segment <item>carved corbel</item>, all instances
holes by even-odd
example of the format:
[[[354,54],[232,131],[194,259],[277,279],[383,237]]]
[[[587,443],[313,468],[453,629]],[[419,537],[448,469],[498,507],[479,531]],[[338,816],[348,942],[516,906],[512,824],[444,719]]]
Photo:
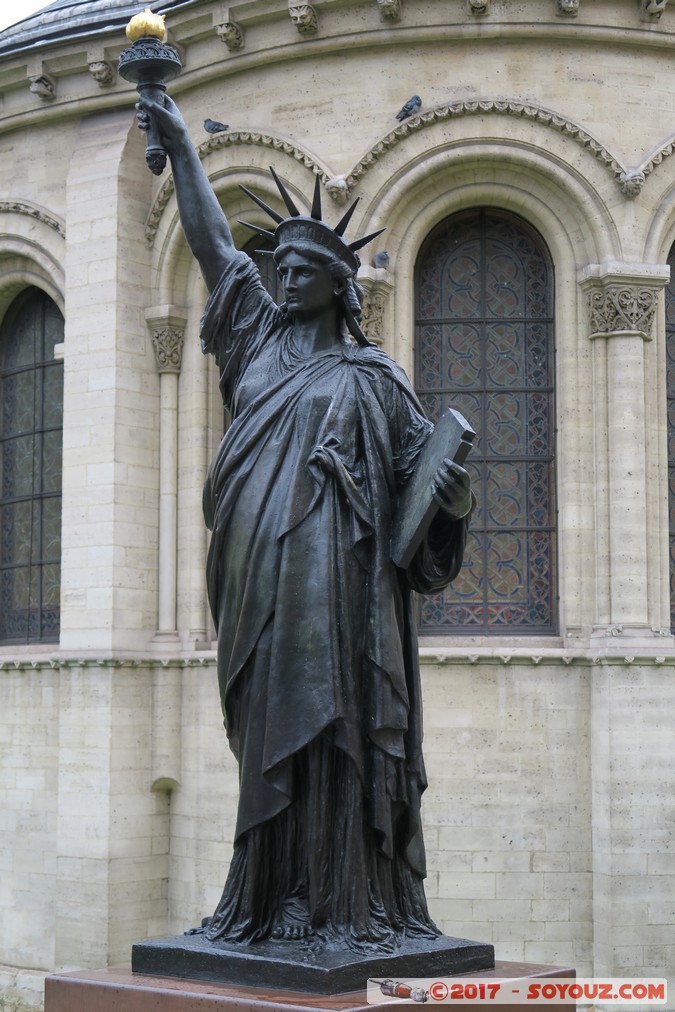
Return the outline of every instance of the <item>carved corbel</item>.
[[[654,23],[659,21],[666,8],[668,0],[638,0],[638,8],[641,21]]]
[[[645,173],[639,170],[629,170],[622,173],[620,179],[620,187],[623,194],[629,198],[635,198],[641,191],[645,182]]]
[[[92,60],[87,66],[92,77],[102,88],[115,84],[116,76],[112,64],[106,60]]]
[[[380,13],[382,19],[386,21],[395,21],[400,19],[401,15],[401,0],[376,0]]]
[[[230,20],[222,22],[214,25],[216,33],[229,50],[233,51],[244,47],[244,32],[240,25]]]
[[[580,0],[555,0],[556,4],[556,14],[560,16],[571,17],[577,17],[579,10]]]
[[[590,339],[623,335],[636,335],[647,341],[652,339],[653,323],[661,291],[669,280],[669,269],[660,265],[635,265],[613,264],[609,265],[593,265],[585,270],[581,282],[582,288],[586,291],[590,334]]]
[[[301,35],[312,34],[318,30],[318,16],[316,10],[312,5],[307,3],[299,4],[294,3],[289,0],[289,15],[293,23]]]
[[[361,321],[361,329],[371,342],[377,345],[381,345],[386,337],[384,329],[387,306],[394,286],[391,273],[385,269],[364,265],[359,269],[358,282],[364,291]]]
[[[54,100],[56,96],[56,80],[52,76],[45,72],[40,73],[30,77],[30,92],[38,96],[44,102],[50,102]]]
[[[468,5],[469,13],[475,16],[483,16],[489,14],[490,0],[468,0]]]
[[[349,195],[349,191],[347,183],[344,177],[336,177],[326,181],[325,186],[326,190],[333,201],[340,206],[346,204]]]

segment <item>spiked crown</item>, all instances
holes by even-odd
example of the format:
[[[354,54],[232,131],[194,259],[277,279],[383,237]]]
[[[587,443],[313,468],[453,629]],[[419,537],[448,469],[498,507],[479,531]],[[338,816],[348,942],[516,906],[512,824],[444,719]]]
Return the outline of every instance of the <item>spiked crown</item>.
[[[318,175],[316,179],[310,216],[302,215],[274,169],[270,165],[270,171],[290,216],[285,218],[247,188],[241,184],[241,189],[263,210],[277,223],[274,231],[267,230],[243,221],[240,223],[259,234],[267,237],[278,247],[296,242],[309,243],[320,247],[342,260],[355,275],[361,262],[356,252],[382,233],[382,229],[349,243],[342,238],[360,198],[354,201],[337,225],[333,229],[322,220],[321,195],[321,184]]]

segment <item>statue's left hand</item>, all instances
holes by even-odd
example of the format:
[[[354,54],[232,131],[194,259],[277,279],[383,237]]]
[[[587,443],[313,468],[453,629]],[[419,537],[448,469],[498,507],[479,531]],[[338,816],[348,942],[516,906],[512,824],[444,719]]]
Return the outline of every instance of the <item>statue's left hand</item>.
[[[464,468],[449,459],[445,459],[439,468],[433,480],[433,497],[444,512],[454,519],[460,519],[470,514],[473,504],[473,499],[469,474]]]

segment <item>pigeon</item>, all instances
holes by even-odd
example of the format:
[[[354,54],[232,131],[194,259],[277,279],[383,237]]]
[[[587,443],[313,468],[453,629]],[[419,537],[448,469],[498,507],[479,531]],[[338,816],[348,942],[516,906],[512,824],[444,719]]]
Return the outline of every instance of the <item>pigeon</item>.
[[[413,95],[396,115],[397,120],[401,121],[413,115],[418,112],[421,106],[421,98],[417,95]]]
[[[209,118],[206,118],[203,125],[205,130],[210,133],[215,134],[226,131],[227,131],[230,126]]]
[[[390,256],[387,251],[381,251],[376,254],[373,259],[373,266],[376,268],[388,268],[390,261]]]

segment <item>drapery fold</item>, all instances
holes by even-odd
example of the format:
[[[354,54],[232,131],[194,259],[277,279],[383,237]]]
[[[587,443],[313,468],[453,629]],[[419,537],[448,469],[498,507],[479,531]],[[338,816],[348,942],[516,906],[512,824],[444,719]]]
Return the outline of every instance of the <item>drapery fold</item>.
[[[292,906],[307,908],[313,928],[341,931],[366,937],[404,930],[435,931],[427,913],[422,884],[425,868],[419,801],[425,787],[419,674],[410,589],[437,589],[455,576],[462,562],[466,522],[440,518],[406,574],[392,563],[389,550],[390,525],[398,488],[407,480],[431,428],[402,370],[380,350],[348,343],[305,357],[294,346],[292,325],[263,291],[253,265],[241,255],[212,295],[203,324],[203,347],[215,355],[221,371],[221,391],[233,419],[210,468],[204,492],[204,513],[212,532],[207,571],[209,598],[218,636],[218,673],[226,730],[240,769],[240,795],[233,862],[223,898],[207,932],[211,938],[262,938]],[[332,850],[315,825],[328,813],[334,834],[353,827],[340,860],[320,858],[318,867],[308,848],[320,855]],[[297,866],[291,841],[308,855],[290,881],[284,869],[271,884],[270,858]],[[354,883],[365,875],[361,908],[353,896]],[[350,921],[345,912],[349,905],[362,913]]]

